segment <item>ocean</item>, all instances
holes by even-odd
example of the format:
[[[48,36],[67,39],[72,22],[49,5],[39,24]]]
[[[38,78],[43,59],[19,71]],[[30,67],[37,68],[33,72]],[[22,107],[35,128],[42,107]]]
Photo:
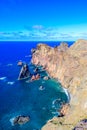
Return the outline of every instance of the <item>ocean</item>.
[[[30,71],[33,73],[35,66],[31,64],[31,49],[36,47],[36,45],[40,42],[13,42],[9,41],[11,42],[0,42],[0,130],[41,130],[41,127],[50,119],[55,116],[58,116],[58,110],[63,102],[68,102],[68,98],[60,83],[58,82],[54,79],[44,80],[41,78],[39,80],[31,82],[26,82],[30,79],[20,80],[22,81],[17,80],[21,67],[17,66],[18,61],[21,60],[24,62],[26,62],[29,66]],[[21,125],[17,125],[13,126],[12,123],[12,119],[20,115],[30,116],[30,121],[25,124]],[[45,43],[53,47],[60,44],[60,42],[42,42]],[[48,74],[44,71],[41,71],[41,67],[40,69],[40,74],[41,76],[45,76]],[[39,88],[40,86],[44,86],[45,89],[41,90]],[[73,44],[73,42],[68,42],[68,44],[69,46]]]

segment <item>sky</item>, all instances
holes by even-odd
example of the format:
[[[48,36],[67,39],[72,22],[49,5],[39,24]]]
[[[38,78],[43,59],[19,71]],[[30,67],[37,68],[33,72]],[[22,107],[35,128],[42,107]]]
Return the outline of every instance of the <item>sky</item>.
[[[87,0],[0,0],[0,41],[62,41],[73,41],[79,39],[87,39]]]

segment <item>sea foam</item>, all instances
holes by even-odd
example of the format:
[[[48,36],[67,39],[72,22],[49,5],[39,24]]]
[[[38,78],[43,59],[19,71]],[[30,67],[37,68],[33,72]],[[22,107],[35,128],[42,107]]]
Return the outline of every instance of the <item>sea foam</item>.
[[[7,66],[12,66],[14,64],[9,63],[11,64],[7,64]]]
[[[13,124],[15,117],[12,118],[8,121],[10,121],[12,126],[14,126],[14,122]]]
[[[66,88],[63,88],[63,89],[66,94],[68,98],[69,103],[71,98],[69,93],[68,90]]]
[[[6,80],[6,77],[0,77],[0,80]]]
[[[7,82],[7,84],[12,85],[15,83],[14,81],[12,82]]]

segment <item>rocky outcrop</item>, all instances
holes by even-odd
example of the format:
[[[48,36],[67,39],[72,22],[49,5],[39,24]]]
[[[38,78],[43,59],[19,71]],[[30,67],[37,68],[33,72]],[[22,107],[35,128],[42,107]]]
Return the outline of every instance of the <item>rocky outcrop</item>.
[[[23,64],[23,65],[20,72],[18,79],[19,80],[27,78],[31,75],[27,64]]]
[[[70,109],[69,109],[67,114],[63,117],[58,118],[54,118],[45,125],[42,129],[43,130],[72,130],[79,121],[87,118],[87,41],[85,40],[77,40],[69,49],[66,43],[63,43],[59,46],[57,46],[53,48],[45,44],[38,44],[37,48],[33,54],[32,57],[32,63],[41,65],[45,68],[51,77],[58,79],[58,80],[62,85],[63,87],[67,88],[69,93],[70,93],[71,98],[70,105]]]
[[[15,117],[13,121],[13,125],[17,125],[17,124],[21,125],[27,123],[30,119],[30,117],[28,116],[18,116],[16,117]]]
[[[33,74],[30,81],[32,81],[40,79],[40,75],[38,74],[34,75]]]

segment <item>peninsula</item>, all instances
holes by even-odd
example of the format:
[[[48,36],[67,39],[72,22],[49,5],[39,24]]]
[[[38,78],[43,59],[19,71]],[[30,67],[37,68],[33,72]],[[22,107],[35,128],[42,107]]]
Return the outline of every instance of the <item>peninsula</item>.
[[[70,107],[68,111],[64,117],[56,117],[47,122],[48,123],[44,126],[43,126],[42,130],[73,130],[76,126],[81,120],[87,119],[87,40],[77,40],[69,49],[68,45],[65,43],[61,43],[60,46],[58,46],[54,47],[54,48],[42,43],[38,44],[32,55],[32,63],[36,65],[42,65],[46,70],[49,74],[50,76],[58,80],[64,88],[66,88],[70,94]]]

